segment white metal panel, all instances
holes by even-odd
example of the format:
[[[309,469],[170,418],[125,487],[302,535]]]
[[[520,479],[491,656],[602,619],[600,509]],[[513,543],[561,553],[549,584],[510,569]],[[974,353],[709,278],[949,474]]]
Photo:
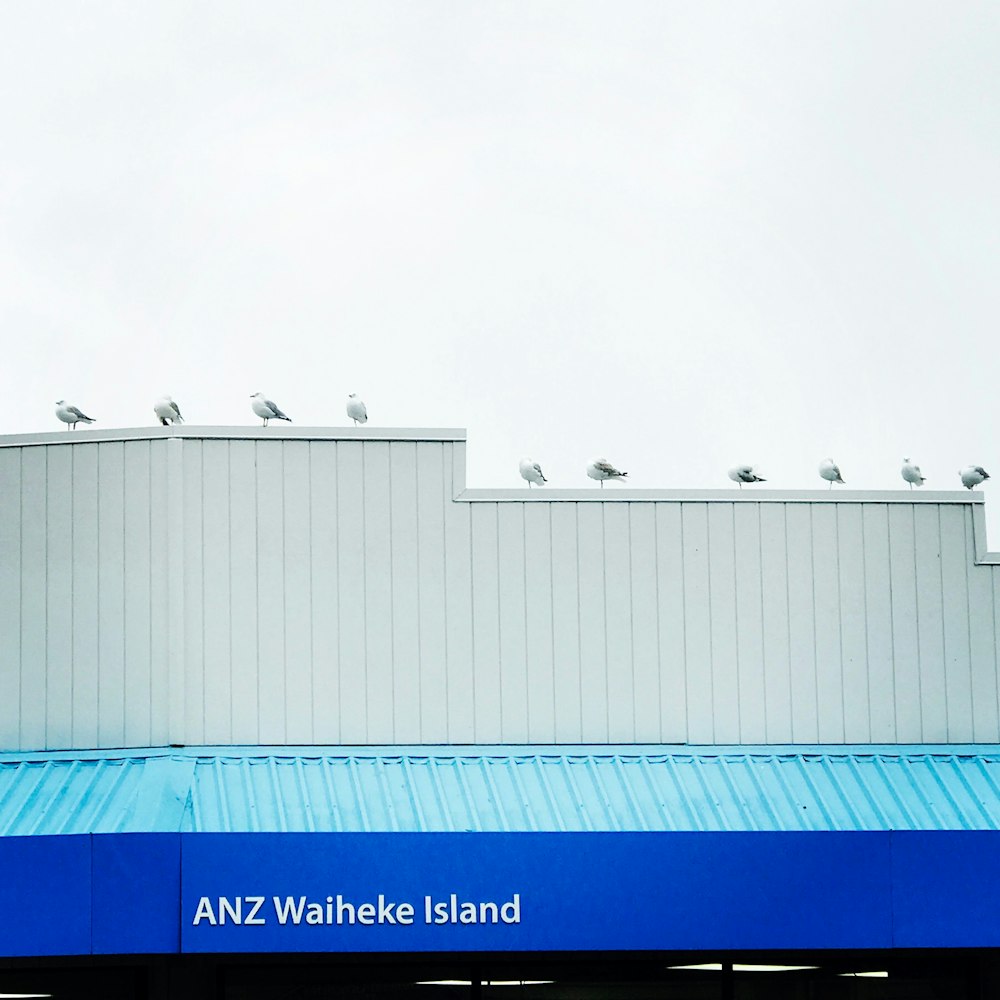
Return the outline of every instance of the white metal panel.
[[[686,638],[684,547],[683,542],[682,514],[683,504],[657,504],[654,508],[655,538],[655,579],[657,610],[657,642],[656,653],[659,665],[659,710],[661,738],[664,742],[685,742],[689,739],[688,718],[689,699],[686,672],[687,659]]]
[[[685,703],[687,712],[688,740],[695,743],[715,743],[715,735],[712,657],[712,624],[710,602],[708,508],[706,503],[686,503],[681,506],[681,517],[684,626]]]
[[[258,640],[259,716],[259,738],[262,742],[281,744],[286,740],[286,674],[284,626],[285,578],[286,567],[284,545],[285,510],[284,497],[287,486],[284,468],[284,442],[258,441],[256,447],[256,483],[258,510],[256,537],[257,547],[257,598],[256,605]]]
[[[256,443],[252,441],[232,441],[229,446],[229,462],[231,485],[229,500],[229,610],[231,681],[231,732],[234,743],[255,744],[259,738],[259,709],[260,705],[257,608],[258,594],[258,562],[257,527],[259,518],[264,512],[259,509],[256,468]]]
[[[408,442],[391,445],[390,467],[392,607],[390,636],[392,645],[393,684],[389,704],[394,714],[393,732],[400,743],[419,743],[421,735],[420,705],[421,701],[420,602],[418,568],[417,444]]]
[[[917,572],[917,629],[920,670],[920,695],[922,714],[922,740],[928,742],[947,742],[948,737],[943,616],[944,612],[941,569],[941,540],[939,507],[915,507],[914,511],[915,547],[915,561]]]
[[[739,711],[739,742],[767,742],[768,722],[768,665],[765,661],[763,643],[763,590],[764,570],[761,537],[761,511],[758,505],[732,505],[733,530],[733,549],[735,568],[735,624]]]
[[[312,703],[312,651],[310,638],[311,606],[311,561],[310,538],[311,528],[309,443],[304,441],[286,441],[282,446],[283,504],[283,617],[282,624],[285,689],[285,739],[291,743],[312,742],[312,711],[304,708]]]
[[[447,732],[448,720],[445,558],[445,519],[450,494],[445,494],[445,445],[438,442],[417,443],[418,570],[420,669],[420,739],[424,742],[434,742],[430,733],[440,735]]]
[[[124,506],[125,494],[123,441],[97,444],[99,481],[95,485],[95,495],[99,497],[97,578],[98,582],[98,677],[97,744],[104,746],[122,746],[125,741],[124,697],[126,688],[125,675],[125,551]]]
[[[811,526],[813,559],[812,583],[814,600],[814,630],[818,740],[823,743],[836,743],[845,741],[844,702],[845,698],[842,653],[840,559],[840,545],[838,505],[817,505],[811,509],[812,522]]]
[[[365,729],[367,733],[392,733],[395,742],[393,647],[392,617],[393,613],[394,569],[391,550],[391,533],[390,444],[386,442],[373,442],[364,446],[362,455],[363,473],[363,514],[365,660],[366,666],[364,680]],[[420,704],[418,699],[406,707],[406,713],[415,717],[419,733]]]
[[[867,658],[866,581],[863,524],[863,507],[856,505],[837,505],[837,527],[839,582],[839,624],[841,640],[841,661],[843,690],[844,736],[848,742],[865,743],[871,740],[869,672]]]
[[[997,655],[996,621],[994,617],[993,592],[994,570],[974,565],[975,545],[972,520],[965,517],[966,545],[966,568],[969,603],[969,633],[972,676],[973,741],[985,743],[992,741],[1000,728],[998,712]]]
[[[326,742],[333,743],[690,741],[694,742],[987,741],[1000,739],[995,565],[975,533],[979,504],[961,494],[774,495],[717,491],[673,496],[647,491],[463,491],[461,440],[415,437],[190,433],[133,433],[0,447],[0,563],[1,627],[0,683],[15,694],[0,708],[0,740],[30,748],[182,742]]]
[[[548,505],[524,505],[525,597],[527,678],[528,702],[528,727],[527,738],[529,742],[542,742],[553,733],[556,715],[554,668],[551,525],[552,507]]]
[[[205,619],[223,611],[224,594],[206,594],[204,564],[208,540],[204,530],[203,508],[205,504],[204,491],[203,442],[186,442],[182,450],[181,470],[182,550],[183,594],[183,682],[179,695],[182,707],[181,723],[176,740],[187,744],[199,744],[208,742],[206,734],[206,712]]]
[[[768,504],[757,507],[759,518],[760,598],[761,606],[761,641],[760,652],[765,685],[764,737],[761,742],[770,743],[793,742],[793,724],[791,679],[789,593],[789,575],[787,541],[786,504]]]
[[[98,744],[99,637],[98,508],[98,444],[72,448],[71,475],[71,585],[72,589],[70,618],[72,634],[71,687],[72,693],[72,740],[74,745],[89,746]]]
[[[790,667],[790,686],[791,738],[793,742],[806,743],[819,742],[819,658],[816,628],[816,567],[814,545],[813,508],[808,505],[784,504],[787,563],[788,639]]]
[[[47,517],[48,495],[47,469],[48,449],[30,448],[21,452],[21,478],[20,515],[21,549],[20,703],[18,707],[21,747],[40,748],[67,746],[49,735],[47,725],[47,697],[49,685],[57,674],[48,658],[47,636],[48,624],[48,589]]]
[[[972,671],[969,634],[970,630],[967,566],[969,555],[966,547],[965,526],[966,512],[960,508],[942,506],[939,510],[941,530],[941,574],[943,602],[946,695],[947,703],[947,737],[950,742],[967,736],[973,733]]]
[[[472,743],[476,739],[473,643],[472,637],[471,504],[451,503],[446,500],[457,493],[455,476],[460,474],[464,486],[464,466],[456,472],[456,466],[464,461],[464,446],[449,443],[450,459],[445,461],[445,562],[446,584],[444,597],[446,606],[447,714],[446,740],[457,743]]]
[[[914,521],[914,506],[893,506],[888,509],[889,537],[889,570],[890,574],[893,681],[892,717],[894,721],[896,738],[902,742],[920,742],[923,737],[920,653],[917,622],[917,603],[918,597]]]
[[[870,738],[873,742],[890,743],[896,740],[894,676],[888,510],[887,505],[874,503],[862,506],[863,533],[865,616],[865,628],[866,646],[863,667],[868,679],[868,700],[867,708],[870,720]]]
[[[339,645],[339,529],[337,507],[337,457],[335,443],[309,443],[310,499],[311,522],[310,539],[310,575],[311,613],[310,632],[312,663],[310,672],[313,696],[307,709],[299,708],[299,714],[307,717],[315,742],[338,742],[340,734],[339,719],[340,664]]]
[[[526,743],[528,738],[527,646],[525,592],[525,559],[523,505],[498,504],[498,578],[500,693],[501,738],[504,743]]]
[[[46,704],[46,739],[51,746],[73,746],[73,611],[73,512],[74,506],[72,472],[74,448],[46,448],[46,559],[45,564],[46,598],[45,630],[46,648],[44,661],[47,665]]]
[[[602,504],[580,504],[577,511],[578,547],[581,713],[582,729],[586,739],[602,742],[608,741],[608,642],[605,617],[605,574],[606,570],[604,528]]]
[[[168,454],[176,450],[171,441],[148,444],[149,478],[148,506],[149,522],[149,611],[150,619],[149,650],[149,690],[150,745],[162,745],[170,742],[170,706],[171,626],[170,603],[173,586],[170,576],[172,547],[170,542],[171,510],[180,499],[170,484]],[[142,695],[133,689],[130,693],[137,697]],[[141,619],[136,626],[141,627]]]
[[[472,610],[473,656],[472,661],[474,698],[473,707],[476,742],[502,743],[500,637],[499,618],[498,514],[497,505],[485,504],[471,508],[472,594]]]
[[[0,703],[0,748],[20,746],[21,656],[22,587],[21,549],[22,545],[21,514],[22,483],[21,472],[22,452],[18,449],[0,450],[0,502],[5,507],[0,516],[0,689],[3,693]]]
[[[338,699],[338,743],[364,743],[371,739],[367,727],[367,664],[365,602],[367,587],[366,578],[363,444],[354,441],[337,443],[337,490],[339,597],[338,619],[339,659],[340,669]]]
[[[658,609],[656,509],[651,505],[626,505],[629,521],[629,580],[630,644],[633,662],[632,704],[631,709],[634,722],[634,741],[656,743],[661,740],[661,677]]]
[[[712,711],[713,741],[723,743],[741,743],[741,711],[745,697],[752,697],[756,704],[747,706],[750,711],[761,713],[763,708],[762,687],[755,685],[747,692],[741,684],[737,627],[736,555],[734,524],[734,507],[730,504],[712,504],[707,507],[708,518],[709,596],[710,666],[712,678]]]
[[[605,560],[605,608],[607,635],[608,737],[612,742],[632,742],[636,740],[635,697],[635,683],[633,655],[632,588],[630,553],[629,504],[611,502],[600,506],[604,516]]]
[[[583,738],[581,710],[579,564],[577,503],[550,506],[552,594],[552,634],[555,712],[552,729],[556,742],[581,742]]]
[[[218,742],[225,744],[234,742],[234,684],[231,640],[233,592],[232,565],[232,539],[230,527],[230,442],[211,440],[201,443],[202,464],[201,527],[204,538],[202,561],[203,577],[200,584],[204,594],[212,595],[212,602],[202,619],[202,641],[204,729],[218,735]]]

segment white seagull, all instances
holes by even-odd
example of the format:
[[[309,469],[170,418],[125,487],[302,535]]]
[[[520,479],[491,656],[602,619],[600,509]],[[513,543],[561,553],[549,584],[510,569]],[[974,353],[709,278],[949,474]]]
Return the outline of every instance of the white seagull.
[[[909,488],[912,489],[913,485],[922,486],[926,479],[922,474],[920,468],[915,464],[911,463],[910,458],[904,458],[901,473],[902,478],[909,484]]]
[[[156,400],[153,408],[155,415],[159,418],[161,425],[178,424],[184,422],[178,406],[168,394]]]
[[[365,405],[363,401],[359,399],[355,393],[351,393],[347,399],[346,410],[348,417],[354,420],[355,425],[367,423],[367,413]]]
[[[818,468],[819,475],[830,483],[829,487],[831,490],[834,483],[844,484],[839,467],[834,463],[832,459],[828,458],[822,461]]]
[[[963,485],[970,490],[975,486],[980,484],[991,477],[981,466],[968,466],[961,470],[959,474]]]
[[[522,458],[519,463],[519,469],[521,477],[528,482],[529,489],[534,483],[541,486],[547,481],[542,472],[540,465],[529,458]]]
[[[56,402],[56,416],[62,421],[67,424],[66,430],[74,429],[78,422],[92,423],[96,420],[86,415],[76,407],[65,402],[65,400],[60,400]]]
[[[285,414],[281,410],[273,401],[266,399],[262,393],[259,392],[254,394],[250,397],[252,401],[251,405],[254,412],[263,419],[263,425],[267,427],[269,419],[280,419],[288,422],[292,422],[290,418]]]
[[[587,475],[591,478],[599,481],[603,489],[605,479],[623,479],[629,474],[626,472],[622,472],[618,470],[604,458],[596,458],[591,460],[587,467]]]
[[[728,470],[728,477],[733,481],[738,483],[741,490],[744,483],[766,482],[766,479],[757,475],[755,469],[750,465],[739,465]]]

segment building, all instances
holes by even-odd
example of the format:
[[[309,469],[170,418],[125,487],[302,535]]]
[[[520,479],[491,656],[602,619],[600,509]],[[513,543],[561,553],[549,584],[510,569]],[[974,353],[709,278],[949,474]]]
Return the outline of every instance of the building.
[[[815,997],[992,997],[1000,981],[1000,709],[997,556],[986,551],[981,493],[464,489],[465,432],[445,430],[160,427],[0,437],[0,992],[113,997]]]

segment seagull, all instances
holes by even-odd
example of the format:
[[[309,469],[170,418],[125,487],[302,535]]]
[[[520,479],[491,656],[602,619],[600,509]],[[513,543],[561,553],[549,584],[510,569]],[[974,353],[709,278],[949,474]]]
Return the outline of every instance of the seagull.
[[[926,479],[921,473],[920,467],[912,463],[909,458],[904,458],[901,470],[901,476],[908,483],[911,490],[913,485],[922,486]]]
[[[541,485],[548,481],[544,476],[540,465],[529,458],[522,458],[519,463],[520,476],[527,481],[530,489],[533,483]]]
[[[259,392],[254,394],[250,397],[252,401],[251,405],[254,412],[263,419],[263,424],[266,428],[270,419],[280,419],[291,423],[291,418],[284,414],[274,402],[264,397],[262,393]]]
[[[959,474],[963,485],[970,490],[975,486],[980,484],[991,477],[981,466],[968,466],[961,470]]]
[[[728,477],[739,484],[741,490],[744,483],[749,483],[764,482],[767,480],[757,475],[754,469],[751,465],[739,465],[728,470]]]
[[[832,459],[828,458],[822,461],[818,468],[819,475],[830,483],[829,487],[831,490],[834,483],[844,484],[839,467],[834,463]]]
[[[155,415],[159,418],[161,424],[165,426],[172,424],[178,424],[184,422],[178,406],[173,400],[171,396],[167,395],[157,399],[153,407]]]
[[[348,398],[346,406],[346,410],[348,417],[354,420],[355,425],[367,423],[367,413],[365,405],[363,401],[359,399],[355,393],[351,393]]]
[[[604,458],[594,458],[587,466],[587,475],[591,478],[599,481],[603,489],[605,479],[623,479],[629,474],[626,472],[620,472]]]
[[[64,399],[56,402],[56,416],[62,421],[67,424],[66,430],[75,429],[77,422],[94,423],[95,419],[88,416],[76,407],[66,403]]]

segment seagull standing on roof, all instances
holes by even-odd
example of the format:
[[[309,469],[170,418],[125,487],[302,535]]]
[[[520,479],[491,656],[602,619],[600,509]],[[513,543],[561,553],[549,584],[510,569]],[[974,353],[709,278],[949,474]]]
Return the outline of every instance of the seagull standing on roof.
[[[749,483],[764,482],[767,480],[757,475],[755,469],[750,465],[739,465],[728,470],[728,477],[739,484],[741,490],[744,483]]]
[[[909,487],[912,491],[913,485],[922,486],[926,479],[921,473],[920,467],[912,463],[909,458],[904,458],[901,473],[902,478],[909,484]]]
[[[178,406],[169,395],[159,398],[154,405],[154,413],[159,418],[161,425],[178,424],[184,422]]]
[[[830,483],[829,487],[831,490],[834,483],[844,484],[839,467],[834,463],[832,459],[828,458],[822,461],[818,468],[819,475]]]
[[[66,430],[75,429],[77,422],[94,423],[95,419],[88,416],[76,407],[67,403],[64,399],[56,402],[56,416],[62,421],[67,424]]]
[[[280,419],[291,423],[291,418],[284,414],[278,406],[272,401],[264,397],[262,393],[259,392],[254,394],[250,397],[252,401],[251,405],[254,412],[263,419],[263,426],[268,426],[269,419]]]
[[[542,472],[540,465],[529,458],[522,458],[519,463],[520,476],[527,481],[529,488],[534,484],[542,485],[547,482]]]
[[[626,472],[622,472],[618,470],[604,458],[596,458],[591,460],[587,467],[587,475],[591,478],[600,481],[601,488],[603,488],[605,480],[612,479],[623,479],[629,474]]]
[[[963,485],[970,490],[975,486],[980,484],[991,477],[981,466],[968,466],[961,470],[959,474]]]
[[[356,393],[351,393],[347,399],[346,410],[348,417],[354,420],[355,425],[367,423],[367,412],[364,402],[358,398]]]

